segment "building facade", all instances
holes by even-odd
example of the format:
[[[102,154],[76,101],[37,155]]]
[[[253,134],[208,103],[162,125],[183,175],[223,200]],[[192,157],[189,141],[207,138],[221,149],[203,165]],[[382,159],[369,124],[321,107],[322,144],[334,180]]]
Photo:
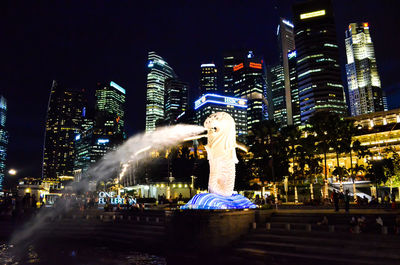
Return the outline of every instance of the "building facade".
[[[53,81],[48,106],[45,131],[44,153],[43,160],[43,178],[73,179],[74,161],[75,156],[74,145],[75,135],[80,132],[82,126],[83,116],[82,116],[84,107],[83,92],[60,87],[56,81]]]
[[[330,0],[314,0],[296,4],[293,6],[295,33],[295,38],[297,57],[297,63],[296,67],[302,125],[305,124],[310,117],[316,112],[321,111],[330,111],[344,116],[347,114],[347,110],[341,76],[339,61],[339,50],[336,38],[335,24],[332,5]]]
[[[201,64],[200,71],[200,95],[203,95],[209,93],[218,93],[217,74],[217,69],[214,63],[210,63],[206,64]]]
[[[189,87],[187,83],[181,81],[176,78],[171,78],[166,80],[165,85],[165,124],[171,125],[177,123],[178,117],[184,113],[188,108],[188,97]]]
[[[285,90],[285,78],[283,66],[280,63],[269,68],[269,74],[268,72],[269,77],[270,85],[269,87],[271,91],[271,101],[273,117],[274,121],[280,126],[285,126],[287,123],[287,110]]]
[[[220,112],[225,112],[231,115],[235,121],[236,125],[236,130],[237,136],[243,140],[247,133],[247,104],[247,100],[242,98],[227,97],[215,94],[207,94],[202,96],[197,100],[195,102],[195,111],[196,123],[199,125],[203,125],[205,120],[213,113]]]
[[[95,115],[95,120],[96,128],[99,132],[98,133],[108,137],[112,139],[112,144],[116,146],[117,145],[121,144],[124,138],[125,112],[124,108],[125,104],[126,90],[113,81],[110,81],[105,84],[99,83],[95,93],[96,98]]]
[[[282,125],[293,125],[292,100],[290,78],[290,73],[288,55],[291,51],[295,50],[294,29],[294,25],[289,21],[283,18],[280,18],[280,22],[277,30],[278,44],[280,55],[280,63],[282,66],[284,81],[283,91],[279,94],[282,94],[284,99],[284,104],[281,105],[281,108],[285,108],[286,118],[276,120],[278,124],[282,123]],[[284,112],[279,108],[279,104],[277,104],[277,113]]]
[[[148,61],[147,65],[148,69],[147,80],[146,107],[146,122],[145,131],[150,132],[155,130],[157,121],[160,120],[164,120],[164,116],[165,84],[166,79],[171,78],[177,78],[173,70],[163,58],[154,52],[149,52],[148,57]]]
[[[3,183],[6,172],[6,163],[7,153],[8,137],[8,133],[6,129],[7,101],[5,97],[1,95],[0,96],[0,193],[3,189]]]
[[[288,54],[289,75],[290,83],[290,89],[291,103],[290,101],[291,108],[291,112],[290,116],[292,119],[292,125],[298,126],[301,125],[300,105],[298,88],[297,77],[296,67],[297,63],[297,54],[296,49]]]
[[[247,129],[251,130],[255,125],[268,117],[267,107],[268,103],[265,97],[266,93],[266,71],[264,62],[262,58],[258,58],[254,56],[253,52],[249,51],[246,57],[238,64],[233,67],[233,82],[234,96],[237,98],[247,99]]]
[[[378,72],[373,44],[370,34],[370,26],[368,22],[362,23],[353,23],[349,24],[348,28],[345,32],[345,40],[347,60],[346,69],[350,106],[350,110],[351,116],[360,115],[375,112],[384,111],[385,109],[380,79]]]

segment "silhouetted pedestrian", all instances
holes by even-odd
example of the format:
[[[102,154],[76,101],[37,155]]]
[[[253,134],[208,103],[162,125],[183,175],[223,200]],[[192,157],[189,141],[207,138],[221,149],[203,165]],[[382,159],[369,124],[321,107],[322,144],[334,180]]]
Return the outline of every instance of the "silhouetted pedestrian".
[[[333,192],[333,198],[335,210],[336,212],[339,211],[339,196],[337,192],[336,191],[335,189]]]
[[[349,211],[349,205],[350,201],[349,190],[346,190],[344,195],[345,209],[346,213],[350,212]]]

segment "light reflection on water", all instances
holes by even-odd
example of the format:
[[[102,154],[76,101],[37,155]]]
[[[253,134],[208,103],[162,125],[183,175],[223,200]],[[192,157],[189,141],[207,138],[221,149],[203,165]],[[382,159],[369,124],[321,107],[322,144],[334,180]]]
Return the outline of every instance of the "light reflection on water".
[[[60,264],[58,265],[65,264],[106,265],[110,264],[133,265],[166,265],[167,263],[165,258],[154,255],[128,250],[123,250],[101,246],[82,246],[74,248],[70,246],[63,248],[58,246],[54,249],[46,247],[42,247],[38,249],[33,245],[29,245],[26,251],[21,255],[16,254],[14,246],[6,243],[0,243],[0,264],[12,265],[29,264],[47,265]]]

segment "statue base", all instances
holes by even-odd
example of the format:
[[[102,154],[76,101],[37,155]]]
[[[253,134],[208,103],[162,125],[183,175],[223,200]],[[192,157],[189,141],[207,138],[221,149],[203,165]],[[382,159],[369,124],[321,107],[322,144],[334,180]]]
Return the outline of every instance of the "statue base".
[[[188,203],[179,209],[203,209],[207,210],[228,209],[253,209],[258,207],[250,201],[250,200],[243,196],[239,194],[234,194],[230,196],[224,196],[216,194],[210,193],[201,193],[196,195],[191,199],[190,199]]]

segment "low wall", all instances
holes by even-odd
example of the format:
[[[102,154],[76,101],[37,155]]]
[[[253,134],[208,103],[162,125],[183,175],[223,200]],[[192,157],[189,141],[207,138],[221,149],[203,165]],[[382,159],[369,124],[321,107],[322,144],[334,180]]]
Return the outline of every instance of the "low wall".
[[[166,211],[166,221],[168,248],[179,250],[196,250],[200,251],[215,250],[227,246],[242,236],[248,233],[255,219],[255,210],[241,210],[235,211],[229,210],[225,211],[189,210],[183,211]]]

